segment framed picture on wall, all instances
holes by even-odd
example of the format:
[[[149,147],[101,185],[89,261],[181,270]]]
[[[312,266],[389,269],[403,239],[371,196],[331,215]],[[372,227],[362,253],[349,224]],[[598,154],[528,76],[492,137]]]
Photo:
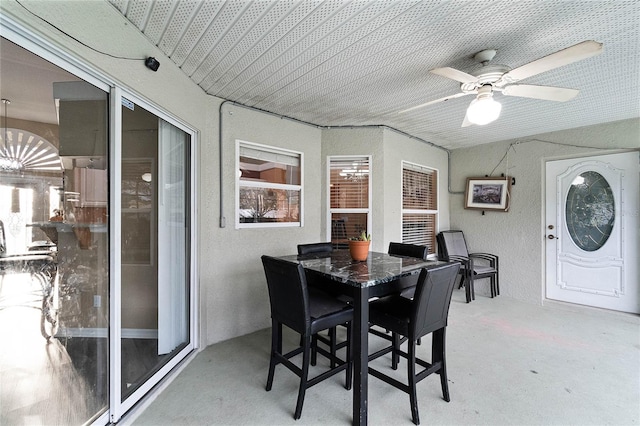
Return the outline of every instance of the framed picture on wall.
[[[491,210],[507,212],[508,211],[510,202],[511,177],[473,177],[467,179],[465,198],[465,209]]]

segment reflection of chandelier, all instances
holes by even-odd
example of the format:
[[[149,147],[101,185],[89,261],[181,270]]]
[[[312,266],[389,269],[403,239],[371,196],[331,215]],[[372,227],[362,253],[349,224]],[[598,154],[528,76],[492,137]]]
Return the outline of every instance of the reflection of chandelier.
[[[346,180],[356,181],[356,182],[368,177],[369,169],[365,166],[354,161],[351,168],[346,169],[342,169],[339,175]]]
[[[0,171],[22,172],[26,170],[43,171],[61,171],[61,162],[57,150],[51,143],[32,133],[19,129],[7,128],[7,107],[11,100],[1,99],[4,106],[4,125],[1,132],[0,149]]]

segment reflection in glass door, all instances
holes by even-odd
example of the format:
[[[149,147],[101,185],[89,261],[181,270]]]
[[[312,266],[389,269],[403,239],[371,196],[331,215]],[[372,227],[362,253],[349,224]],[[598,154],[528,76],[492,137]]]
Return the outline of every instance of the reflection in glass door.
[[[86,424],[96,419],[108,409],[109,382],[108,367],[109,290],[108,161],[108,93],[3,38],[0,43],[3,98],[12,97],[2,112],[0,181],[0,424]],[[25,113],[31,104],[50,114]],[[48,89],[35,91],[26,90],[27,86]]]
[[[0,36],[0,62],[2,98],[11,97],[11,102],[3,103],[0,137],[0,327],[0,424],[59,424],[70,425],[115,423],[194,348],[192,322],[191,196],[191,134],[180,129],[149,107],[131,103],[121,111],[120,90],[59,59],[52,47],[37,47],[14,32],[10,23],[3,30],[14,42]],[[24,152],[46,159],[46,164],[22,161]],[[15,43],[27,44],[41,56],[35,55]],[[49,89],[26,91],[27,86]],[[34,111],[50,111],[35,118]],[[122,133],[113,131],[122,124]]]

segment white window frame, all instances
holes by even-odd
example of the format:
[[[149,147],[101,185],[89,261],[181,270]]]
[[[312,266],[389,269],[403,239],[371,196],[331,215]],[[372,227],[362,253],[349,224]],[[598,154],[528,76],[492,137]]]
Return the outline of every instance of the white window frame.
[[[326,218],[327,228],[326,235],[327,241],[331,241],[332,236],[331,233],[332,231],[331,220],[333,213],[367,213],[367,234],[372,234],[372,192],[373,172],[372,155],[333,155],[331,156],[327,156],[326,167],[326,198],[327,214]],[[332,160],[338,160],[342,161],[351,159],[356,160],[361,160],[366,159],[369,165],[368,194],[367,208],[331,208],[331,164]]]
[[[435,168],[403,160],[401,163],[401,175],[400,184],[401,204],[400,223],[402,224],[401,229],[402,242],[404,243],[404,215],[408,214],[415,215],[435,215],[434,234],[433,239],[435,243],[435,237],[439,228],[439,209],[440,205],[439,182],[439,170]],[[421,169],[435,172],[436,178],[436,203],[437,209],[404,209],[404,193],[403,189],[404,181],[404,169],[409,169],[420,172]],[[437,258],[437,250],[434,244],[434,253],[430,253],[428,256],[429,259]]]
[[[273,146],[236,139],[235,164],[235,212],[235,216],[234,220],[236,229],[294,227],[302,227],[304,223],[304,155],[302,152]],[[299,191],[300,209],[299,222],[276,222],[254,223],[241,223],[239,211],[240,209],[240,187],[269,188],[295,191]],[[239,172],[240,168],[240,150],[241,146],[247,147],[275,154],[281,153],[286,155],[299,157],[300,165],[300,184],[298,185],[273,183],[269,182],[258,182],[241,180]]]

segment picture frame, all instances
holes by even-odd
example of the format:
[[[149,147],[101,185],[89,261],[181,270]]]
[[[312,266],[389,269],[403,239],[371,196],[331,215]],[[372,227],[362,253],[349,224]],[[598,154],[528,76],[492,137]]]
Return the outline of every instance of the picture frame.
[[[465,209],[488,210],[506,212],[509,210],[510,203],[511,177],[507,176],[499,177],[475,177],[467,178],[467,182],[465,194]]]

